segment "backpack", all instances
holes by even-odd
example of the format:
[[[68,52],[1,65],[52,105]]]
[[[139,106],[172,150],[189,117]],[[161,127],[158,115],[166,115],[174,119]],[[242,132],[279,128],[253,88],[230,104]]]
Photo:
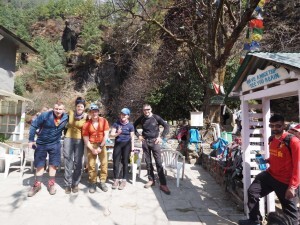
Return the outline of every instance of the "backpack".
[[[190,129],[189,132],[189,144],[188,148],[192,148],[189,146],[193,143],[195,143],[196,151],[197,153],[199,150],[198,142],[199,143],[203,142],[201,140],[201,138],[199,132],[197,129]]]
[[[292,221],[290,221],[290,219],[286,216],[282,214],[280,214],[276,212],[270,212],[267,216],[267,225],[293,225]]]
[[[295,135],[289,133],[282,141],[286,146],[288,149],[290,153],[291,155],[292,153],[290,146],[290,142],[291,138],[295,136]],[[300,196],[300,186],[299,186],[296,191],[296,195],[299,196]],[[268,143],[270,144],[270,142],[274,139],[274,135],[273,135],[269,137]]]
[[[290,154],[291,153],[290,142],[291,138],[295,136],[296,135],[290,134],[286,135],[286,136],[282,141],[286,146],[289,150]],[[269,138],[268,142],[270,145],[270,142],[274,139],[274,135],[271,135]]]
[[[190,143],[197,143],[201,142],[201,137],[200,139],[199,131],[196,129],[190,129],[189,134],[190,137],[189,140]]]

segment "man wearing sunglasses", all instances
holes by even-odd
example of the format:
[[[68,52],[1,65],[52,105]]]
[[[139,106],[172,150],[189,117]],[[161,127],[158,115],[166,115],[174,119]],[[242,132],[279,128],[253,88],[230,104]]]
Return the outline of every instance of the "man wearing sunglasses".
[[[170,191],[166,184],[166,178],[164,174],[161,158],[161,151],[160,144],[162,140],[166,136],[169,131],[169,127],[167,123],[159,116],[152,113],[152,107],[148,104],[143,105],[143,115],[138,118],[134,123],[135,133],[139,140],[142,141],[142,146],[145,158],[147,169],[147,173],[149,181],[144,185],[145,189],[155,185],[154,172],[152,163],[152,159],[151,152],[155,161],[160,183],[160,189],[165,193],[169,195]],[[137,126],[142,125],[142,135],[137,130]],[[160,125],[164,127],[163,131],[160,136],[159,127]]]
[[[282,206],[283,212],[290,222],[289,224],[298,225],[298,214],[296,192],[300,182],[300,174],[299,170],[300,166],[300,140],[296,137],[293,136],[290,140],[290,149],[285,144],[284,139],[289,133],[284,131],[285,126],[283,116],[274,114],[270,119],[269,124],[273,137],[269,144],[269,149],[270,157],[264,161],[269,164],[269,168],[257,175],[248,190],[248,197],[249,219],[239,221],[239,225],[259,225],[262,218],[259,209],[259,198],[264,197],[273,191],[275,192]]]

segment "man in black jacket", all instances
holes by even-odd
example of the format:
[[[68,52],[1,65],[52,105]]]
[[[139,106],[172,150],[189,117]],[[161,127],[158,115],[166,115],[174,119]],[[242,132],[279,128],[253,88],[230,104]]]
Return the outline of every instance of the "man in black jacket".
[[[161,151],[160,144],[166,135],[169,131],[169,127],[167,123],[159,116],[152,113],[152,108],[148,103],[143,106],[143,115],[138,118],[134,123],[135,133],[139,140],[142,141],[142,146],[145,158],[147,169],[147,173],[149,181],[145,184],[144,188],[148,188],[155,185],[154,172],[151,158],[151,152],[155,160],[157,171],[159,178],[160,184],[160,188],[165,194],[170,194],[170,191],[166,184],[166,178],[163,170],[161,158]],[[137,130],[137,126],[142,125],[142,135]],[[159,125],[163,125],[164,129],[163,131],[160,136]]]

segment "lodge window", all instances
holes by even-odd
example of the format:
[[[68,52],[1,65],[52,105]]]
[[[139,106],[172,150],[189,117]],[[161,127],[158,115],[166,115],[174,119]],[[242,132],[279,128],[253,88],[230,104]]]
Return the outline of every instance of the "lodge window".
[[[19,126],[21,115],[22,106],[22,102],[20,101],[16,102],[12,101],[0,101],[0,133],[7,133],[20,132],[20,126]]]

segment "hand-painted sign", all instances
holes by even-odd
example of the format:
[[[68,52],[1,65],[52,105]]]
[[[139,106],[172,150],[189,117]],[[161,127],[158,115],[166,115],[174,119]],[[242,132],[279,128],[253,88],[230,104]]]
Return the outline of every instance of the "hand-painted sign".
[[[242,92],[247,91],[253,89],[254,89],[270,84],[283,80],[289,77],[289,73],[288,72],[285,68],[281,67],[276,69],[274,66],[268,66],[263,70],[257,69],[257,70],[254,75],[249,75],[242,85]]]
[[[210,98],[210,104],[213,105],[220,105],[224,104],[224,101],[225,97],[223,96],[217,95]]]

